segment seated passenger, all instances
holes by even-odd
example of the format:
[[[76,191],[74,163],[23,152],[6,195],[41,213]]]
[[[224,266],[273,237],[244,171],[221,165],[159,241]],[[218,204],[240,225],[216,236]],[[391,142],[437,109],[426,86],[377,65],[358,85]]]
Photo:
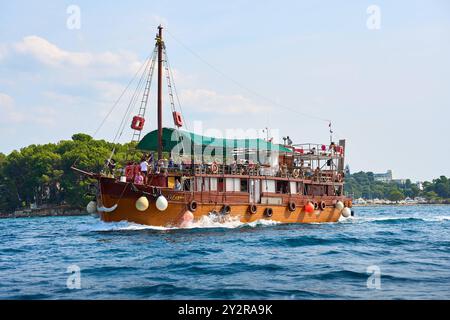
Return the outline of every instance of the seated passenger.
[[[180,179],[176,179],[175,181],[174,190],[176,191],[180,191],[182,190],[182,186],[179,180]]]

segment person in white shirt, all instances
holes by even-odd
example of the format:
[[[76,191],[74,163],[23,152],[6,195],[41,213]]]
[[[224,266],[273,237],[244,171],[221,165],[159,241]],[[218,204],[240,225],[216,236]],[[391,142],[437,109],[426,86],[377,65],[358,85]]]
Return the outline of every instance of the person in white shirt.
[[[144,184],[148,183],[147,182],[147,178],[148,168],[149,165],[146,159],[144,158],[143,158],[140,164],[140,170],[144,178]]]

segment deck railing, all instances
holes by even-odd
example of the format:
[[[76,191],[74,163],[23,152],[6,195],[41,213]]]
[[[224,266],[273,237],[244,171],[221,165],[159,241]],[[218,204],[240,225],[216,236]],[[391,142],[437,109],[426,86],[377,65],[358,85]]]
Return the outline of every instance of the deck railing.
[[[342,146],[334,145],[315,144],[309,143],[305,144],[300,144],[292,145],[293,150],[296,155],[305,156],[315,156],[336,157],[344,157],[344,149]]]

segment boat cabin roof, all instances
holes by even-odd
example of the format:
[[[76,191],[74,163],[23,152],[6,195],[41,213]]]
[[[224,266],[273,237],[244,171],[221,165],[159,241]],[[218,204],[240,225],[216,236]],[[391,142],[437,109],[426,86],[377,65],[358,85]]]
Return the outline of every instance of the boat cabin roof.
[[[199,147],[203,149],[207,148],[211,148],[224,151],[226,153],[236,152],[236,150],[246,150],[273,151],[281,153],[293,153],[293,150],[282,145],[276,144],[260,139],[225,139],[205,136],[182,130],[170,128],[162,128],[162,143],[164,152],[170,152],[179,148],[183,148],[184,151]],[[158,131],[154,130],[145,135],[138,144],[136,148],[143,151],[154,151],[158,150]]]

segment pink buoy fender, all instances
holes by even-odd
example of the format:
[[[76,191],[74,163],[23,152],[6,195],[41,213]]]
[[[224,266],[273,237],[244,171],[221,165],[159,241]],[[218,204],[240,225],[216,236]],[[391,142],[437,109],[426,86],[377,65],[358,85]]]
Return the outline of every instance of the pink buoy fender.
[[[186,211],[183,215],[181,219],[180,227],[183,228],[187,227],[193,222],[194,218],[194,216],[192,212],[190,211]]]

